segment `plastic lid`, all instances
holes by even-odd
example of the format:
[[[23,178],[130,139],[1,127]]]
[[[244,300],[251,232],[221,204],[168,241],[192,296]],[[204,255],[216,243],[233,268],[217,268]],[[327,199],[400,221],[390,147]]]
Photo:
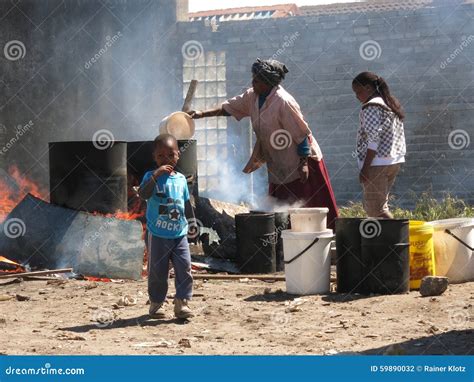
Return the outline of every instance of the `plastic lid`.
[[[474,218],[455,218],[451,219],[447,219],[432,221],[428,223],[433,226],[436,231],[447,229],[465,228],[466,227],[474,226]]]
[[[328,229],[323,231],[317,232],[297,232],[290,230],[283,230],[280,237],[284,238],[296,240],[313,240],[317,237],[322,238],[331,238],[331,240],[334,236],[332,229]]]
[[[329,212],[329,208],[323,207],[325,208],[291,208],[288,210],[290,214],[326,214]]]

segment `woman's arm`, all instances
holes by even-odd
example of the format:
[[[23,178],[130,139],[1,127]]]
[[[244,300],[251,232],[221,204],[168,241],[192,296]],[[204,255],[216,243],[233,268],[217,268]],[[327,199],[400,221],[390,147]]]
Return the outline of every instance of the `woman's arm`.
[[[232,116],[239,121],[243,118],[251,115],[252,106],[255,102],[255,96],[252,87],[242,94],[227,100],[222,103],[222,104],[215,108],[203,111],[195,111],[193,110],[187,113],[193,118],[196,119],[207,117],[222,116]]]
[[[307,181],[309,177],[309,173],[308,158],[311,154],[311,150],[309,141],[309,137],[306,137],[301,143],[297,145],[298,156],[299,155],[300,156],[300,160],[298,169],[300,177],[300,180],[303,184]]]
[[[209,117],[220,116],[230,116],[230,114],[225,111],[221,104],[221,106],[203,111],[198,111],[192,110],[187,113],[194,119],[197,119]]]

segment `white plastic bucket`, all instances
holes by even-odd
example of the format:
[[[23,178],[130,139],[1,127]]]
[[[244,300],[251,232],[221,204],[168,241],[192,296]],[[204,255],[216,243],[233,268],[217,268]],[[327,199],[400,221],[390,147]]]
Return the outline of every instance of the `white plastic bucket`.
[[[160,123],[159,130],[160,134],[169,134],[173,135],[177,139],[182,140],[187,139],[191,139],[194,135],[195,129],[195,125],[194,121],[187,113],[179,111],[171,114],[164,118]]]
[[[474,247],[474,218],[460,218],[456,219],[448,219],[429,222],[434,228],[433,238],[435,258],[435,271],[438,276],[445,276],[449,278],[450,282],[456,283],[470,281],[474,281],[474,257],[472,248]]]
[[[290,208],[289,211],[291,222],[292,232],[303,232],[308,233],[321,232],[327,230],[327,214],[330,210],[327,208]]]
[[[330,244],[334,237],[332,230],[324,230],[323,232],[303,233],[290,230],[283,230],[282,234],[284,254],[286,286],[287,293],[297,295],[320,294],[328,293],[330,290],[330,268],[331,264],[330,249]]]

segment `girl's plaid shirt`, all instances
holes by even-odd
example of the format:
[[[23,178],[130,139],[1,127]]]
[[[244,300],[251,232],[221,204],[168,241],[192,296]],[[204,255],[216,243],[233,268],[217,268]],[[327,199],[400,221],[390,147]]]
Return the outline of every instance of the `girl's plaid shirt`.
[[[392,110],[382,103],[373,102],[369,102],[363,105],[359,116],[360,122],[357,137],[357,156],[360,162],[364,162],[368,148],[377,152],[376,156],[382,158],[397,158],[406,154],[406,147],[403,122],[399,118]]]

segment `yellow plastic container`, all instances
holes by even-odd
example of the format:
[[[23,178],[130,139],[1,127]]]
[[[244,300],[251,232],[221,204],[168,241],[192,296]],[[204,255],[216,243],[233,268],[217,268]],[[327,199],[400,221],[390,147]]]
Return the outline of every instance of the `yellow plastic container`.
[[[435,275],[435,263],[433,239],[434,230],[433,226],[422,221],[410,221],[409,224],[410,246],[409,252],[410,256],[410,289],[419,289],[423,277]]]

